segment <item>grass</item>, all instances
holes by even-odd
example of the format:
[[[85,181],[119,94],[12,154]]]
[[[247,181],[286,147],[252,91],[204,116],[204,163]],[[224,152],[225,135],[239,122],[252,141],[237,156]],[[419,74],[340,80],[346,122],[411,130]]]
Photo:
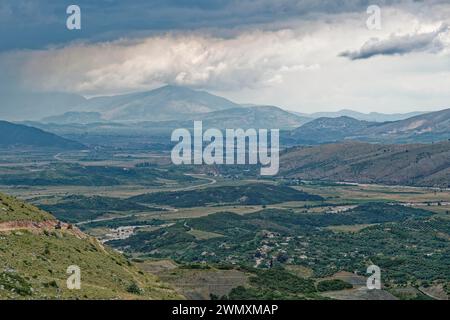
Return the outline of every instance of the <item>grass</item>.
[[[223,235],[217,233],[204,231],[200,230],[192,229],[191,230],[187,232],[189,234],[193,236],[198,240],[206,240],[221,237],[223,237]]]
[[[56,230],[42,229],[30,231],[26,230],[0,232],[0,295],[0,299],[173,299],[182,297],[162,282],[155,276],[144,273],[131,263],[122,255],[102,245],[96,239],[78,234],[70,230]],[[2,214],[2,221],[25,220],[39,221],[53,219],[52,216],[30,205],[25,204],[11,197],[1,195],[2,206],[10,209]],[[66,281],[69,276],[66,272],[70,265],[77,265],[81,270],[81,290],[71,290],[67,289]]]
[[[20,201],[13,197],[5,195],[0,193],[0,223],[4,222],[15,221],[32,221],[39,222],[49,220],[53,220],[55,218],[46,212],[26,203]]]
[[[298,265],[287,265],[286,268],[286,270],[295,275],[302,278],[309,278],[313,276],[313,270],[304,266]]]
[[[360,231],[366,228],[375,225],[373,224],[360,224],[356,225],[346,225],[330,226],[326,228],[334,232],[353,233],[359,232]]]
[[[24,295],[7,289],[0,290],[0,298],[23,298],[40,299],[44,298],[79,299],[165,299],[180,297],[169,288],[160,282],[156,277],[139,273],[138,269],[127,261],[123,256],[107,248],[102,247],[95,239],[79,239],[71,235],[60,232],[56,232],[48,234],[35,234],[25,231],[2,236],[3,240],[0,245],[0,268],[4,270],[12,270],[10,274],[20,276],[33,291],[29,294]],[[65,270],[72,265],[78,265],[81,270],[81,290],[69,290],[66,286],[67,275]],[[127,288],[135,282],[142,290],[142,294],[137,295],[128,292]]]

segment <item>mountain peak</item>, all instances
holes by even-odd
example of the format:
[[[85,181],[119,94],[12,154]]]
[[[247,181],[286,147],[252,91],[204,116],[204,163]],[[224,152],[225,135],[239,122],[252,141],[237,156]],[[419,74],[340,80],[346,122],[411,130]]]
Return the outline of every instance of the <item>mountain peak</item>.
[[[242,106],[224,98],[209,93],[204,91],[199,91],[186,87],[171,85],[166,85],[159,88],[149,91],[117,96],[92,98],[85,104],[79,107],[84,111],[101,113],[102,117],[107,120],[128,121],[156,121],[179,120],[185,120],[187,116],[236,108],[242,108]]]
[[[168,85],[165,85],[150,91],[149,92],[163,91],[176,92],[199,92],[199,91],[192,89],[188,87],[170,84],[166,84]]]

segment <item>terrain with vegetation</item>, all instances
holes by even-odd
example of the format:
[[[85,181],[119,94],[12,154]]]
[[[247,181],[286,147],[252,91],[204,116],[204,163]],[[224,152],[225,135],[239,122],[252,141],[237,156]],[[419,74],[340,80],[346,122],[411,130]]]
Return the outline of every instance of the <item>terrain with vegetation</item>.
[[[156,193],[144,195],[140,195],[132,198],[130,200],[140,203],[156,204],[163,205],[170,205],[176,207],[185,207],[200,206],[210,204],[220,205],[227,204],[256,205],[262,205],[292,201],[319,201],[323,199],[320,196],[307,194],[307,193],[285,186],[276,186],[268,184],[246,184],[248,185],[233,186],[211,187],[199,190],[175,192]]]
[[[169,299],[180,298],[180,296],[154,276],[142,272],[122,255],[104,246],[94,238],[86,235],[73,226],[59,222],[49,214],[35,207],[0,193],[0,299],[158,299]],[[74,265],[80,267],[81,273],[81,290],[68,290],[66,282],[70,274],[66,273],[68,267]]]
[[[400,120],[394,121],[379,122],[362,120],[347,116],[341,116],[336,118],[328,117],[322,117],[311,121],[291,131],[284,136],[285,143],[290,144],[308,144],[312,145],[316,144],[336,142],[344,140],[355,140],[382,143],[406,143],[423,142],[428,143],[441,141],[450,139],[450,109],[444,109],[444,110],[416,115],[412,117]]]
[[[444,142],[429,144],[388,145],[353,142],[346,142],[312,147],[298,147],[287,150],[281,157],[280,174],[287,177],[293,177],[308,180],[323,180],[343,182],[373,183],[395,185],[402,185],[440,187],[446,188],[450,186],[450,168],[449,164],[450,154],[450,142]]]
[[[32,120],[19,123],[1,122],[0,167],[0,298],[5,299],[170,299],[174,298],[205,299],[448,299],[450,291],[450,134],[450,110],[389,115],[376,113],[364,114],[348,110],[331,113],[299,114],[273,106],[241,105],[206,92],[171,85],[150,91],[85,99],[77,95],[49,94],[8,98],[8,112],[0,112],[7,120]],[[170,136],[174,128],[192,128],[193,120],[202,120],[204,128],[281,128],[280,172],[276,177],[261,177],[259,165],[174,166],[169,155],[173,145]],[[81,267],[82,290],[66,290],[67,268],[70,264]],[[381,268],[382,290],[369,290],[366,285],[367,267],[374,264]],[[31,111],[33,98],[43,119],[20,117]]]

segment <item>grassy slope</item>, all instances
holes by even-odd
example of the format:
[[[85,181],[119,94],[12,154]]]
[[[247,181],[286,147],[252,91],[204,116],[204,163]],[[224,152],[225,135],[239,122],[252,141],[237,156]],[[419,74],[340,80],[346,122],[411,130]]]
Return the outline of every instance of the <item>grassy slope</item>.
[[[20,230],[0,233],[0,299],[111,299],[115,298],[126,299],[161,299],[180,298],[174,291],[159,281],[157,277],[142,273],[122,255],[103,246],[96,240],[90,237],[82,238],[78,237],[69,230]],[[52,216],[38,209],[7,196],[0,194],[1,206],[11,208],[8,212],[0,209],[0,223],[21,220],[36,221],[55,220]],[[66,284],[67,276],[66,271],[69,265],[78,265],[81,270],[81,290],[68,290]],[[139,294],[129,292],[131,284],[136,284],[141,290]]]
[[[49,220],[54,220],[54,217],[46,212],[26,203],[20,201],[14,198],[0,193],[0,223],[4,222],[13,221],[35,221],[39,222]]]

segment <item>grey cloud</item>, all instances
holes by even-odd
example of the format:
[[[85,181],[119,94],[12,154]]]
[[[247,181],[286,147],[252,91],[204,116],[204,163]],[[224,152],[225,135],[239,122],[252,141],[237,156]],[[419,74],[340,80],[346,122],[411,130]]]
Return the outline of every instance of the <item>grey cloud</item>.
[[[316,17],[325,14],[335,14],[349,12],[364,12],[368,5],[375,4],[382,6],[407,6],[412,3],[438,3],[449,0],[426,0],[422,1],[404,0],[274,0],[131,0],[127,1],[111,0],[78,0],[74,1],[62,0],[0,0],[0,51],[15,49],[40,49],[50,45],[67,43],[76,40],[90,41],[94,42],[98,41],[113,40],[125,36],[129,37],[133,34],[140,36],[163,31],[169,31],[205,29],[214,29],[221,32],[235,28],[241,29],[254,25],[264,25],[286,21],[290,19],[300,19],[312,15]],[[65,8],[73,2],[82,7],[83,23],[82,31],[68,32],[65,26]]]
[[[445,23],[435,31],[427,33],[418,33],[410,35],[398,36],[392,36],[386,40],[372,39],[365,43],[359,50],[342,52],[339,56],[345,57],[351,60],[355,60],[368,59],[372,57],[382,55],[386,56],[399,55],[403,55],[416,52],[440,52],[445,46],[439,36],[449,31],[449,26]]]

